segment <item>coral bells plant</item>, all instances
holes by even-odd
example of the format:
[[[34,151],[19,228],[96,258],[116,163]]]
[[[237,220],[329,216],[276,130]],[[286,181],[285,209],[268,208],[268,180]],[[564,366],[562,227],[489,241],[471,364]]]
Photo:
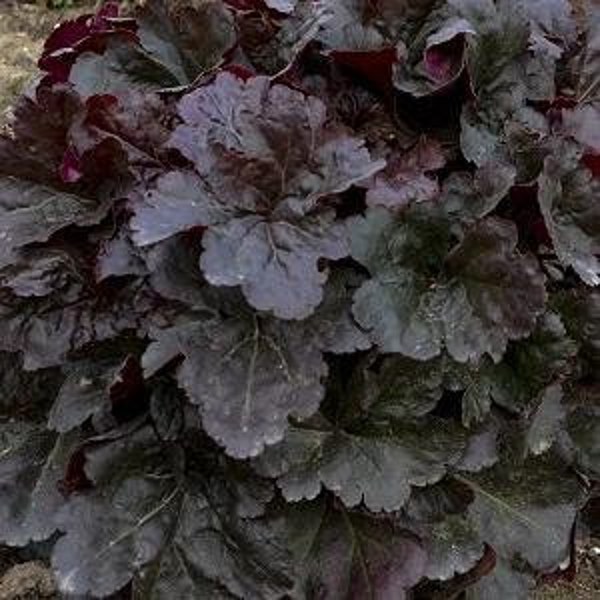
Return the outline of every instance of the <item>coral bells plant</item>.
[[[116,2],[58,27],[44,45],[38,82],[15,106],[11,126],[0,139],[0,439],[0,538],[3,544],[47,553],[64,598],[385,600],[394,598],[496,600],[528,598],[539,581],[574,572],[574,531],[600,477],[600,261],[600,9],[592,2],[583,21],[576,21],[567,0],[290,0],[184,1],[150,0],[133,14],[120,14]]]

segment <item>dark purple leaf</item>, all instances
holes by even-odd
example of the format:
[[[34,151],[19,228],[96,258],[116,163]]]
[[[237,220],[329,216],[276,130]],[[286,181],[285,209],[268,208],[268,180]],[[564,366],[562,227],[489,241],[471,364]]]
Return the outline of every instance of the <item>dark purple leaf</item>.
[[[427,558],[426,553],[416,537],[400,528],[392,519],[381,518],[377,519],[349,512],[342,508],[337,512],[321,502],[315,504],[303,505],[290,511],[290,529],[295,558],[302,570],[301,588],[304,595],[318,597],[357,600],[368,597],[405,600],[407,591],[423,576]]]
[[[80,53],[88,50],[102,52],[105,42],[112,33],[119,32],[127,36],[133,28],[131,23],[127,21],[118,21],[119,8],[117,2],[104,2],[95,15],[85,14],[75,19],[63,22],[55,29],[46,41],[38,64],[40,68],[48,73],[46,83],[66,83],[69,79],[70,69]]]
[[[94,482],[102,488],[73,496],[60,515],[61,529],[66,533],[56,544],[51,559],[61,593],[90,594],[105,597],[115,592],[134,579],[133,587],[140,596],[151,598],[166,597],[174,593],[179,597],[244,598],[255,600],[275,600],[282,597],[294,585],[290,577],[294,572],[286,545],[285,524],[277,515],[266,514],[264,509],[252,519],[244,515],[249,499],[256,496],[258,482],[245,468],[229,469],[220,456],[199,446],[186,448],[187,469],[183,473],[174,453],[162,451],[157,438],[147,427],[128,438],[101,445],[86,453],[87,467]],[[200,431],[194,431],[197,440],[201,435]]]
[[[81,288],[74,288],[76,280],[53,297],[23,300],[3,292],[0,304],[0,346],[7,351],[22,351],[24,355],[24,369],[31,370],[62,364],[74,352],[88,345],[116,338],[127,332],[143,331],[150,326],[150,318],[156,306],[155,298],[146,288],[130,284],[124,288],[95,295],[81,294]]]
[[[21,97],[14,108],[14,116],[11,122],[12,136],[4,134],[0,137],[0,171],[3,175],[21,178],[48,185],[61,184],[59,170],[63,162],[68,145],[68,132],[72,123],[82,110],[82,104],[77,95],[66,87],[56,86],[51,89],[43,87],[38,88],[32,97]]]
[[[265,4],[270,8],[278,11],[282,13],[289,13],[293,12],[296,6],[299,2],[299,0],[264,0]]]
[[[96,279],[99,283],[110,277],[140,276],[146,274],[147,270],[138,249],[136,248],[131,240],[130,234],[127,230],[123,230],[113,238],[104,241],[98,254],[95,271]]]
[[[28,181],[0,176],[0,266],[4,266],[13,261],[15,251],[34,242],[46,242],[55,232],[72,225],[91,225],[99,222],[107,212],[108,207],[95,201]]]
[[[187,85],[204,73],[220,65],[225,55],[234,45],[236,40],[232,16],[220,1],[213,0],[201,3],[178,3],[167,0],[148,0],[137,12],[137,32],[142,48],[157,62],[164,66],[180,85]]]
[[[288,320],[308,317],[322,300],[322,286],[328,275],[317,265],[320,258],[336,260],[348,255],[345,227],[335,221],[333,212],[320,206],[320,199],[343,191],[383,168],[383,161],[372,161],[361,140],[351,137],[343,130],[327,126],[325,108],[321,101],[281,85],[270,87],[267,78],[253,78],[245,82],[229,74],[222,74],[211,84],[183,98],[179,111],[186,123],[176,130],[172,144],[194,163],[201,177],[186,173],[172,173],[159,180],[158,189],[147,194],[145,201],[134,206],[135,216],[132,223],[137,243],[141,245],[157,242],[190,227],[209,226],[203,238],[204,252],[199,263],[209,283],[220,286],[239,286],[254,307]]]
[[[284,319],[303,319],[312,314],[323,298],[322,287],[327,278],[327,273],[319,269],[319,259],[324,258],[335,260],[348,256],[349,250],[345,228],[340,224],[334,224],[333,213],[324,213],[316,217],[305,217],[299,225],[283,221],[267,222],[257,216],[230,220],[225,224],[212,227],[203,237],[204,252],[201,258],[200,265],[208,282],[216,286],[235,286],[240,285],[249,303],[260,311],[271,311],[278,317]]]
[[[121,17],[115,0],[56,28],[42,49],[40,78],[14,105],[0,144],[0,542],[50,553],[60,596],[164,599],[267,600],[525,599],[537,581],[574,562],[574,527],[600,473],[598,381],[600,362],[599,240],[598,191],[598,11],[593,2],[573,10],[566,0],[146,0]]]
[[[133,198],[132,207],[135,214],[131,222],[134,243],[142,247],[166,240],[179,233],[191,230],[197,227],[215,224],[226,218],[227,207],[222,205],[220,199],[211,188],[196,175],[190,172],[172,171],[161,176],[153,188],[148,191],[143,199]]]
[[[413,419],[400,421],[389,420],[377,425],[377,419],[354,424],[346,430],[335,430],[329,423],[314,429],[307,425],[290,429],[282,443],[267,449],[263,457],[259,458],[258,469],[262,474],[275,478],[286,499],[290,502],[316,498],[324,487],[335,493],[347,507],[354,507],[362,503],[372,512],[395,511],[401,508],[409,498],[412,486],[427,486],[440,481],[447,473],[447,465],[457,461],[461,457],[465,444],[464,431],[432,418],[419,421]]]
[[[458,79],[464,70],[466,63],[466,36],[475,35],[476,31],[468,20],[456,16],[444,21],[435,15],[420,33],[417,43],[410,47],[404,60],[397,65],[394,71],[394,84],[397,89],[419,97],[438,92],[447,87]]]
[[[79,55],[70,70],[69,81],[80,96],[86,98],[96,95],[118,95],[134,87],[144,91],[158,91],[163,89],[177,87],[179,82],[166,66],[157,61],[133,40],[119,36],[113,36],[106,40],[102,54],[88,51]]]
[[[14,422],[11,424],[3,423],[0,432],[2,451],[0,455],[0,493],[2,500],[0,507],[0,538],[2,542],[11,546],[26,546],[31,542],[44,541],[54,534],[58,526],[58,514],[66,500],[60,492],[58,485],[63,476],[68,460],[77,442],[77,435],[58,436],[42,427],[36,427],[29,423]]]
[[[388,166],[383,172],[375,176],[374,183],[367,192],[367,202],[369,206],[382,206],[391,210],[400,209],[412,202],[422,202],[431,200],[437,196],[439,189],[436,179],[428,175],[429,172],[439,170],[445,166],[445,157],[441,146],[434,140],[429,140],[422,138],[413,149],[402,155],[388,160]]]
[[[354,313],[360,325],[372,331],[374,341],[386,352],[398,352],[415,359],[424,360],[438,356],[444,344],[454,359],[460,362],[475,360],[487,353],[498,362],[504,353],[509,340],[520,339],[530,334],[546,300],[543,276],[533,256],[521,256],[515,251],[517,242],[516,230],[511,223],[495,219],[484,221],[469,231],[461,243],[448,255],[448,232],[445,223],[418,219],[413,222],[393,218],[388,212],[372,210],[366,217],[357,219],[351,226],[352,256],[370,270],[373,278],[365,283],[355,295]],[[447,274],[436,283],[428,278],[428,269],[440,259],[445,260]]]
[[[61,433],[73,430],[90,418],[103,412],[108,413],[112,410],[117,411],[139,391],[140,386],[139,382],[140,378],[136,373],[136,362],[131,356],[121,362],[109,361],[90,362],[86,361],[76,363],[65,368],[66,378],[58,394],[55,402],[49,414],[48,427]]]
[[[157,167],[165,157],[161,147],[166,143],[170,134],[168,124],[171,117],[169,105],[156,95],[142,93],[134,88],[125,90],[117,96],[105,95],[94,96],[88,99],[85,105],[85,109],[70,128],[68,138],[71,152],[75,152],[77,156],[82,156],[92,151],[103,142],[110,140],[118,144],[127,156],[130,164],[142,167]]]
[[[586,284],[594,286],[600,284],[600,262],[597,257],[600,250],[600,209],[596,201],[600,187],[600,182],[584,167],[580,166],[582,152],[580,148],[566,142],[558,145],[555,151],[546,159],[543,172],[538,180],[540,208],[558,257],[565,266],[571,266]]]
[[[178,379],[193,403],[198,405],[206,431],[222,445],[232,457],[244,458],[260,454],[266,446],[279,442],[286,431],[288,417],[307,418],[317,410],[324,393],[322,382],[327,373],[327,368],[313,335],[287,323],[248,314],[233,318],[193,322],[154,334],[156,342],[151,351],[155,356],[164,345],[172,357],[174,346],[186,358],[178,373]]]
[[[592,153],[600,154],[600,100],[595,102],[581,105],[571,110],[567,110],[563,111],[563,120],[565,132],[570,135]]]
[[[297,60],[317,36],[322,26],[327,23],[329,16],[327,10],[310,0],[299,0],[295,2],[289,0],[278,4],[295,5],[290,11],[286,11],[284,19],[281,14],[274,15],[262,9],[261,2],[252,2],[254,10],[247,10],[236,14],[236,20],[239,31],[239,51],[235,58],[238,62],[249,63],[258,72],[277,77],[281,77],[292,69]]]

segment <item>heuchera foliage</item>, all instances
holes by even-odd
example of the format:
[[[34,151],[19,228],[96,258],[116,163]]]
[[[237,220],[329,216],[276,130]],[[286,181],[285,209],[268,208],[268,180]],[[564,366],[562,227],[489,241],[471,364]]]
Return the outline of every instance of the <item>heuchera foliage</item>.
[[[8,546],[51,548],[51,561],[62,596],[150,599],[365,600],[453,598],[465,590],[469,600],[527,599],[539,579],[572,569],[575,522],[600,477],[600,203],[600,8],[593,1],[579,21],[566,0],[208,0],[203,2],[151,0],[134,15],[120,15],[117,3],[107,2],[98,13],[61,24],[45,43],[38,82],[19,100],[9,129],[0,138],[0,541]]]

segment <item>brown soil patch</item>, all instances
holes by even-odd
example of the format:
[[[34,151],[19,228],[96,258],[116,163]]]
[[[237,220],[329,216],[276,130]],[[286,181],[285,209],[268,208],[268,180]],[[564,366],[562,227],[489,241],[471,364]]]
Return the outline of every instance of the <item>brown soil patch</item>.
[[[578,571],[576,579],[572,582],[561,582],[541,587],[534,596],[532,600],[597,600],[600,596],[600,539],[587,545],[577,551]]]
[[[0,600],[38,600],[56,598],[56,587],[51,572],[42,564],[38,562],[28,562],[20,564],[14,566],[6,572],[0,581]]]

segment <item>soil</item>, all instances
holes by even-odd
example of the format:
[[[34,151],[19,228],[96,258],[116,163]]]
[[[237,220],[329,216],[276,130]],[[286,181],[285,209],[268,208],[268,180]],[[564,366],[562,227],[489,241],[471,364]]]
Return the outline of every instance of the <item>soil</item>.
[[[31,600],[52,599],[57,598],[55,585],[52,574],[46,566],[39,562],[26,562],[11,567],[4,575],[0,581],[0,600]]]
[[[10,113],[10,107],[18,93],[35,78],[37,60],[45,38],[58,22],[77,16],[95,4],[94,0],[83,0],[74,8],[50,11],[43,6],[45,2],[25,3],[14,0],[0,0],[0,125],[5,122]],[[57,598],[51,572],[39,561],[19,563],[4,549],[0,548],[0,591],[0,600],[36,600]],[[600,539],[578,550],[578,573],[575,581],[554,583],[543,586],[535,593],[533,600],[595,600],[600,598]],[[581,5],[580,0],[575,0],[575,4]]]
[[[578,568],[577,575],[573,582],[563,581],[546,585],[539,588],[533,597],[533,600],[595,600],[600,598],[600,540],[597,540],[579,549],[577,553]]]
[[[10,106],[17,94],[35,77],[37,60],[40,54],[44,39],[57,23],[82,13],[85,9],[85,3],[88,8],[95,2],[80,3],[76,8],[61,10],[48,10],[40,3],[26,3],[7,0],[0,0],[0,123],[6,121]]]

